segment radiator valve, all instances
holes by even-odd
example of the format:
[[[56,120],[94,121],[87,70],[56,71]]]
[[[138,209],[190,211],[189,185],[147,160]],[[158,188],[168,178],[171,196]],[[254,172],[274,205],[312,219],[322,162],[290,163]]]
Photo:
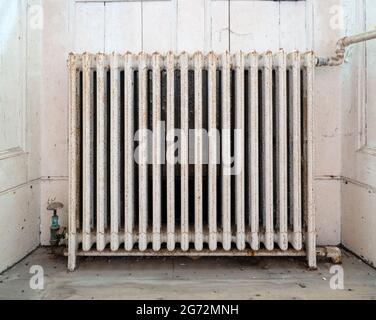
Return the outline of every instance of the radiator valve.
[[[57,210],[61,209],[64,207],[62,203],[57,202],[53,202],[48,205],[47,210],[49,211],[53,211],[53,214],[51,219],[50,234],[50,244],[52,248],[59,246],[60,240],[65,238],[65,228],[63,229],[61,233],[60,232],[59,218],[57,214]]]

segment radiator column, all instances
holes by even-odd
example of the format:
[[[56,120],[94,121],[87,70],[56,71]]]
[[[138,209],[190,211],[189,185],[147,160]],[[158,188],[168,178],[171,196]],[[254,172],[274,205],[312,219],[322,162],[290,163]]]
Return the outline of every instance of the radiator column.
[[[301,194],[301,125],[301,113],[300,70],[301,57],[299,52],[294,52],[288,55],[290,70],[290,84],[289,99],[290,103],[289,107],[290,117],[290,135],[289,139],[290,145],[290,152],[291,154],[289,163],[290,181],[290,190],[289,194],[290,198],[291,221],[293,228],[293,233],[292,244],[295,250],[302,250],[302,237],[301,228],[302,218],[301,203],[302,199]]]
[[[245,163],[245,152],[244,148],[245,138],[245,122],[244,115],[245,117],[244,100],[245,95],[244,84],[244,54],[241,52],[235,55],[235,66],[236,78],[235,82],[236,86],[235,103],[235,159],[235,201],[236,223],[236,244],[238,250],[245,250],[245,173],[244,165]]]
[[[70,54],[68,63],[69,71],[69,142],[69,221],[68,256],[68,268],[71,272],[75,269],[76,263],[76,258],[78,242],[77,237],[77,230],[80,225],[77,221],[79,220],[80,212],[80,188],[81,184],[80,177],[80,169],[81,165],[80,152],[80,134],[81,130],[80,101],[81,90],[79,72],[77,72],[78,67],[77,62],[77,58],[74,54]]]
[[[167,126],[166,140],[167,150],[166,154],[167,168],[167,247],[169,251],[173,251],[175,248],[175,153],[174,143],[175,137],[175,62],[175,55],[170,51],[167,55],[167,117]]]
[[[232,236],[231,227],[231,174],[232,176],[231,161],[231,97],[231,55],[227,52],[225,52],[222,57],[222,115],[222,130],[221,134],[222,138],[222,145],[221,156],[222,170],[221,174],[222,182],[222,229],[223,237],[222,241],[223,249],[227,251],[231,249]]]
[[[94,118],[93,116],[94,108],[92,96],[93,96],[93,74],[91,69],[92,59],[92,55],[86,52],[83,56],[83,102],[83,210],[83,251],[89,251],[92,245],[91,232],[93,224],[94,210],[94,159],[93,150],[94,146],[93,135]]]
[[[107,220],[107,94],[106,77],[104,65],[104,61],[105,57],[104,54],[98,54],[96,67],[97,71],[97,143],[96,141],[97,147],[97,251],[104,251],[106,244],[105,235],[105,231]]]
[[[139,132],[139,152],[138,156],[139,166],[139,179],[138,183],[139,201],[139,250],[144,252],[147,248],[148,216],[148,141],[148,114],[147,91],[147,83],[148,79],[147,68],[147,57],[145,53],[139,54],[139,110],[138,114]]]
[[[250,54],[249,86],[250,85],[249,93],[250,92],[249,100],[250,98],[248,117],[248,160],[249,158],[248,167],[248,186],[247,195],[250,200],[250,216],[251,234],[250,245],[253,250],[258,250],[260,245],[259,234],[259,96],[258,92],[259,84],[259,56],[255,51]]]
[[[159,251],[161,247],[161,192],[162,188],[161,186],[162,180],[161,173],[162,155],[161,110],[161,70],[160,66],[161,62],[161,56],[156,52],[152,57],[152,61],[153,83],[152,87],[153,97],[153,112],[152,110],[153,123],[153,187],[152,185],[153,193],[153,251]]]
[[[180,138],[181,154],[180,164],[181,172],[181,237],[181,249],[186,252],[189,248],[189,154],[188,150],[189,146],[189,126],[188,83],[188,60],[189,58],[187,53],[182,53],[180,56],[180,67],[181,89],[181,134]]]
[[[203,105],[202,94],[202,81],[203,59],[203,55],[199,52],[194,55],[195,90],[195,98],[194,117],[195,139],[194,143],[195,147],[194,149],[195,155],[194,157],[195,161],[194,191],[195,215],[195,249],[199,251],[203,250],[203,176],[203,134],[202,130],[203,126],[203,118],[202,120],[203,113],[202,109]]]
[[[273,120],[273,108],[272,85],[272,56],[271,52],[267,52],[262,59],[262,105],[261,109],[262,135],[261,139],[262,143],[262,187],[261,191],[263,219],[264,217],[265,237],[264,241],[265,247],[269,250],[274,250],[274,230],[273,213],[274,209],[273,204]]]
[[[113,53],[110,58],[110,73],[111,89],[110,110],[111,114],[110,129],[110,140],[111,144],[110,149],[111,181],[110,190],[111,226],[111,250],[116,252],[119,248],[119,225],[121,196],[120,193],[120,95],[119,62],[118,54]]]
[[[279,235],[278,241],[280,249],[284,250],[288,250],[288,228],[287,201],[288,191],[287,170],[288,166],[287,161],[287,106],[286,83],[286,55],[282,50],[274,56],[274,65],[276,77],[276,103],[274,116],[276,120],[276,137],[275,160],[277,164],[275,176],[277,189],[276,192],[276,212]]]
[[[214,252],[217,248],[217,172],[218,154],[217,145],[218,141],[217,132],[217,96],[216,98],[217,90],[216,80],[217,72],[217,58],[215,54],[211,52],[208,56],[208,95],[209,99],[208,104],[208,134],[209,144],[208,149],[209,153],[208,162],[208,193],[209,201],[208,199],[209,213],[209,249]]]
[[[305,121],[305,138],[304,136],[305,144],[305,172],[304,185],[306,192],[304,202],[304,207],[306,226],[306,246],[308,261],[309,268],[316,268],[316,234],[315,219],[314,196],[314,181],[313,177],[314,167],[314,146],[313,141],[314,119],[314,114],[313,110],[314,106],[313,96],[314,88],[314,75],[315,57],[313,52],[307,52],[304,57],[304,78],[303,82],[304,86],[304,104],[303,108]]]
[[[130,53],[126,53],[124,57],[124,154],[124,205],[125,209],[124,216],[125,244],[125,251],[132,251],[134,244],[133,227],[134,229],[134,201],[135,197],[134,192],[134,127],[134,71],[132,67],[133,63],[133,55]]]

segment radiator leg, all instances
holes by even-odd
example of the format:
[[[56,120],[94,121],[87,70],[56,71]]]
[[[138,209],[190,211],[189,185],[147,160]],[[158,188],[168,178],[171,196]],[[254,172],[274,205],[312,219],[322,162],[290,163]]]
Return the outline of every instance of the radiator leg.
[[[76,236],[75,234],[71,234],[69,235],[68,252],[68,270],[72,272],[75,271],[76,267],[77,253],[77,245]]]
[[[316,248],[316,234],[314,233],[312,234],[308,234],[307,249],[307,254],[308,266],[310,270],[316,270],[317,268]]]

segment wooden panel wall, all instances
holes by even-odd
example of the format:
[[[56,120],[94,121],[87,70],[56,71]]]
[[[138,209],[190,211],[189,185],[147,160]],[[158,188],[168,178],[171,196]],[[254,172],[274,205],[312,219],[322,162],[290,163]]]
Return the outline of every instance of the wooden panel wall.
[[[307,7],[307,1],[290,2],[227,0],[162,0],[148,1],[139,1],[107,2],[79,2],[75,3],[76,11],[76,28],[75,51],[79,52],[88,51],[104,51],[108,53],[115,51],[121,52],[128,51],[166,52],[170,50],[177,52],[187,51],[191,52],[200,50],[207,52],[212,50],[217,52],[242,50],[249,51],[254,49],[259,51],[276,50],[283,47],[288,51],[298,49],[303,51],[307,49],[307,33],[311,32],[305,18]]]

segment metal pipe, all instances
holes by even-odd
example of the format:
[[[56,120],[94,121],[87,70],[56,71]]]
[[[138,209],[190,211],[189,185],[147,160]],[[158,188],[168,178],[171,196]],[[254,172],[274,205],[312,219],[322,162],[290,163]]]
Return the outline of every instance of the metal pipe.
[[[306,256],[307,252],[304,250],[297,251],[293,249],[289,249],[285,251],[261,249],[257,250],[248,249],[241,251],[236,249],[227,251],[219,249],[213,252],[208,249],[204,249],[200,251],[191,250],[187,251],[178,250],[170,251],[163,249],[157,252],[149,249],[143,252],[137,251],[132,251],[128,252],[124,251],[112,251],[108,249],[104,251],[91,250],[89,251],[78,250],[77,256],[91,257],[94,256],[117,257],[130,256],[143,257],[148,256],[159,257],[174,256],[195,257],[214,256],[218,257],[227,256],[239,256],[256,257],[269,256],[282,257],[286,256],[293,257]],[[341,249],[337,247],[324,246],[316,248],[316,256],[326,259],[330,259],[332,263],[338,264],[342,262],[342,258]],[[65,250],[64,255],[69,254]],[[313,270],[316,268],[311,268],[309,269]]]
[[[375,30],[347,37],[341,38],[337,43],[336,49],[335,51],[336,55],[332,57],[327,58],[323,58],[317,57],[316,60],[316,67],[325,66],[338,66],[344,63],[345,56],[345,52],[347,47],[353,44],[371,40],[376,38],[376,30]]]

